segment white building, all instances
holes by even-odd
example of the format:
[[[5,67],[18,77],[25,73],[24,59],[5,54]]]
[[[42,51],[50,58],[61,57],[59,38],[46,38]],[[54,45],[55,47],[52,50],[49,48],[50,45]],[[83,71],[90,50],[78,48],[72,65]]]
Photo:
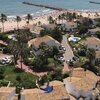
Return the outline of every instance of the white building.
[[[76,68],[72,70],[72,74],[71,77],[66,78],[65,77],[64,82],[66,89],[68,92],[70,94],[77,98],[77,99],[81,97],[86,98],[83,100],[95,100],[96,97],[99,92],[97,88],[95,88],[97,80],[99,79],[94,73],[87,70],[88,71],[84,71],[84,69],[80,68]]]
[[[1,87],[0,90],[0,100],[14,100],[15,96],[15,88],[13,87]]]
[[[92,48],[96,50],[96,51],[100,51],[100,39],[99,39],[95,37],[88,37],[87,39],[86,37],[86,42],[85,43],[87,47],[88,48]]]

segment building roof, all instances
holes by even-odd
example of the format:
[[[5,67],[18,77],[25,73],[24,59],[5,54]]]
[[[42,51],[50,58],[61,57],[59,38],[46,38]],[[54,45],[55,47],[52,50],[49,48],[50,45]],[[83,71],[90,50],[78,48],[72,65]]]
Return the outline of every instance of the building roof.
[[[39,46],[42,42],[46,43],[51,41],[55,41],[56,43],[60,43],[51,37],[47,35],[48,36],[40,37],[36,38],[29,41],[28,42],[28,46],[30,47],[32,45],[36,46],[35,47],[39,48]]]
[[[100,51],[96,51],[96,58],[100,58]]]
[[[41,26],[44,28],[51,29],[53,29],[57,26],[54,24],[45,24]]]
[[[100,28],[98,26],[97,28],[91,29],[88,30],[91,32],[95,32],[100,31]]]
[[[92,89],[95,84],[99,78],[100,77],[97,77],[93,72],[86,70],[88,71],[85,71],[81,68],[75,68],[74,70],[73,68],[72,75],[72,76],[64,79],[65,82],[66,80],[72,83],[78,90],[83,91],[84,91],[84,92],[89,90]]]
[[[100,45],[100,39],[99,39],[95,37],[88,37],[87,39],[86,37],[86,42],[84,42],[88,45]]]
[[[24,90],[22,94],[25,96],[25,100],[33,100],[34,97],[34,100],[58,100],[62,99],[69,98],[69,96],[65,88],[64,89],[64,84],[61,82],[57,81],[54,81],[50,82],[50,86],[51,84],[53,87],[53,88],[52,92],[48,93],[46,93],[42,90],[38,89],[33,90],[35,89],[31,90],[33,89]]]
[[[25,26],[27,27],[31,30],[30,31],[36,34],[40,34],[40,32],[43,28],[39,26],[35,25],[27,25],[29,26]]]
[[[15,88],[13,87],[1,87],[0,90],[0,100],[7,100],[7,98],[14,90],[15,92]]]

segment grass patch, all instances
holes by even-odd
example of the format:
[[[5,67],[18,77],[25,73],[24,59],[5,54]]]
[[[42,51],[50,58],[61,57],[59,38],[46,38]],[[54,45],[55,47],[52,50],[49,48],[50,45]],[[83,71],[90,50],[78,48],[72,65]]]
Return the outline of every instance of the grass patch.
[[[32,84],[35,84],[35,81],[38,77],[29,73],[22,71],[21,69],[18,68],[15,68],[14,66],[10,66],[10,65],[2,66],[4,70],[4,79],[3,80],[11,81],[12,84],[13,84],[13,86],[15,86],[20,83],[23,86],[24,83],[24,87],[28,87],[29,88],[29,87],[32,87]],[[16,80],[17,77],[20,77],[20,80],[19,81],[18,80]],[[27,83],[26,85],[25,83]],[[31,84],[31,86],[30,85]],[[26,86],[27,85],[27,86]],[[28,87],[29,86],[29,87]]]

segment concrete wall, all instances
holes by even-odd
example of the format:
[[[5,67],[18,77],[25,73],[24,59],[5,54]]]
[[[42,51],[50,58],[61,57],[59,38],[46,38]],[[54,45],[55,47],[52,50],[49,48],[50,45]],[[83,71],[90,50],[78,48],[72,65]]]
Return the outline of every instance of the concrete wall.
[[[25,95],[23,94],[21,94],[21,99],[19,100],[25,100]]]
[[[87,45],[88,48],[92,48],[96,50],[96,51],[100,51],[100,45]]]
[[[64,81],[65,87],[68,92],[69,93],[77,98],[81,97],[80,96],[80,92],[74,87],[74,85],[69,82],[65,80]]]
[[[96,97],[92,95],[93,91],[92,89],[86,92],[78,90],[74,85],[66,80],[64,80],[65,87],[69,94],[73,95],[74,97],[79,98],[80,96],[86,98],[85,100],[96,100],[94,98]],[[94,84],[93,88],[95,86]]]
[[[15,94],[15,89],[14,92],[13,90],[9,96],[8,96],[7,100],[14,100],[14,97],[16,93]]]

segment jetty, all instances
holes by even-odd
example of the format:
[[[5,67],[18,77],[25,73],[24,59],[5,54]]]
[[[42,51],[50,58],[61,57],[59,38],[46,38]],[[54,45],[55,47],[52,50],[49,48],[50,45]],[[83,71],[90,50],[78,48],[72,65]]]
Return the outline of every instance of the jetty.
[[[56,10],[60,11],[67,10],[67,9],[55,7],[48,6],[48,5],[36,4],[28,2],[22,2],[23,4],[30,5],[38,7],[48,8],[49,9]]]
[[[88,2],[95,4],[100,4],[99,2],[91,1]]]

